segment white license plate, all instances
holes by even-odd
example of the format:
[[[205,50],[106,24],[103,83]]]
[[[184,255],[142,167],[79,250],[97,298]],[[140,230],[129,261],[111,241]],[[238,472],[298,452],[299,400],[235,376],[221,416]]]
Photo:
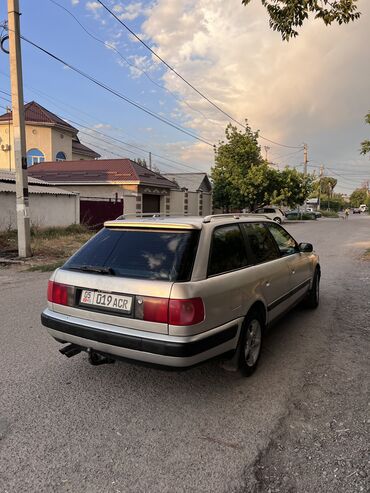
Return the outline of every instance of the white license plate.
[[[132,297],[128,296],[111,294],[112,293],[99,292],[88,290],[83,290],[81,295],[80,304],[94,306],[115,310],[121,311],[127,313],[131,312],[132,301]]]

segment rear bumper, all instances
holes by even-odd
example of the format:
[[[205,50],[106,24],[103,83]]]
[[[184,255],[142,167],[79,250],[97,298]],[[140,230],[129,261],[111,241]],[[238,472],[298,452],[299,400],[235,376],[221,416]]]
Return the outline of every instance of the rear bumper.
[[[198,335],[186,337],[178,337],[160,334],[156,334],[154,339],[152,333],[127,329],[120,327],[88,321],[79,318],[67,316],[47,309],[41,314],[41,322],[55,339],[76,344],[84,348],[90,348],[110,355],[163,366],[180,367],[192,366],[206,360],[235,349],[238,341],[242,319],[235,320],[217,328]]]

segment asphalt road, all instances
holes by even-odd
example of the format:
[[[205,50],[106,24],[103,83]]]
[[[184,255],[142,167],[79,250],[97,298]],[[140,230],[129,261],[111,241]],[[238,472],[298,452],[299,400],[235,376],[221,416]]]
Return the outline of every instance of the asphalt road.
[[[324,219],[313,222],[290,224],[288,228],[298,241],[312,241],[322,260],[321,307],[313,311],[297,308],[280,322],[267,336],[259,368],[252,378],[246,379],[222,369],[216,361],[185,372],[169,372],[122,363],[93,367],[88,364],[85,355],[79,355],[69,360],[57,352],[60,346],[46,334],[39,321],[44,304],[48,274],[18,273],[10,269],[0,270],[0,489],[1,493],[38,492],[287,492],[346,492],[368,491],[369,398],[369,322],[370,262],[360,259],[364,250],[370,247],[370,217],[350,217],[349,221]]]

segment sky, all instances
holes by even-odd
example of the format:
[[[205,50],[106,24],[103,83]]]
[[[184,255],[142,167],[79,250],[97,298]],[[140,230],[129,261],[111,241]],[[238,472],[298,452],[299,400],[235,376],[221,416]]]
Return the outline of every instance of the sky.
[[[103,0],[113,12],[184,78],[235,120],[242,122],[247,118],[252,130],[260,130],[260,143],[263,154],[280,169],[288,165],[303,170],[303,142],[308,144],[308,171],[318,174],[320,165],[324,165],[324,174],[338,179],[336,191],[348,194],[370,177],[370,158],[359,154],[360,142],[370,137],[370,126],[365,124],[364,117],[370,109],[370,1],[358,0],[361,19],[348,25],[325,27],[320,20],[309,19],[296,38],[287,43],[281,40],[280,34],[270,30],[266,11],[259,0],[253,0],[247,8],[238,0],[153,0],[131,1]],[[115,91],[119,98],[23,41],[22,48],[25,101],[35,100],[79,128],[81,141],[91,146],[104,157],[148,158],[148,151],[153,152],[152,161],[162,172],[209,172],[214,163],[214,145],[222,141],[229,119],[162,64],[95,0],[20,0],[22,35]],[[0,52],[0,91],[9,92],[9,71],[7,54]],[[128,103],[123,97],[186,131],[181,132]],[[6,2],[0,2],[0,20],[6,20]],[[0,110],[8,104],[8,95],[0,92]]]

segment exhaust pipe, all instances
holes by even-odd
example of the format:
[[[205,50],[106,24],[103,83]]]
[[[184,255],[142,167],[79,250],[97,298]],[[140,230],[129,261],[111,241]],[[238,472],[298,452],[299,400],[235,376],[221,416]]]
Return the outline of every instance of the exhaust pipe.
[[[115,363],[115,360],[107,356],[100,354],[96,352],[90,348],[87,349],[88,356],[88,360],[91,365],[96,366],[104,364],[110,364]]]
[[[70,358],[78,354],[82,351],[82,348],[81,347],[74,344],[70,344],[66,346],[59,350],[60,353]]]

